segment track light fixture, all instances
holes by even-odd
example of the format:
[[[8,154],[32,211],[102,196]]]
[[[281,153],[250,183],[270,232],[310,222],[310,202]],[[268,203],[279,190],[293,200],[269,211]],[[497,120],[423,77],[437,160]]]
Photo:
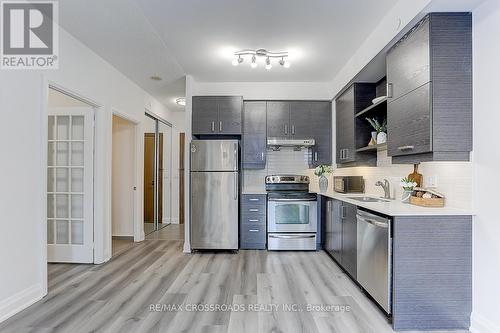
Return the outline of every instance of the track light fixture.
[[[290,63],[288,60],[288,52],[271,52],[264,49],[259,49],[255,50],[249,49],[245,49],[234,53],[235,58],[231,61],[233,66],[237,66],[243,62],[245,56],[251,56],[251,60],[250,65],[253,69],[257,67],[257,57],[265,57],[265,66],[266,70],[271,70],[272,66],[271,59],[280,59],[278,63],[285,68],[290,68]]]

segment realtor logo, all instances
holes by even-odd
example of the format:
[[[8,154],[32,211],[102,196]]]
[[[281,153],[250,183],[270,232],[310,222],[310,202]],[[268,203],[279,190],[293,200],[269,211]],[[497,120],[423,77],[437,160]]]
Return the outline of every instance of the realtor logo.
[[[58,68],[58,27],[55,21],[58,13],[57,2],[51,1],[37,1],[33,2],[19,1],[1,1],[1,63],[1,69],[54,69]]]

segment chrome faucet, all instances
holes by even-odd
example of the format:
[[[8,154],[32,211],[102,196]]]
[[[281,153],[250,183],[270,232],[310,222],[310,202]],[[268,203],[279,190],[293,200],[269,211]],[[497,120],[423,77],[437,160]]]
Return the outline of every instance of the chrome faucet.
[[[387,199],[391,199],[390,192],[390,184],[388,180],[387,179],[383,179],[384,182],[380,181],[377,181],[375,184],[375,186],[380,186],[383,188],[384,192],[384,198]]]

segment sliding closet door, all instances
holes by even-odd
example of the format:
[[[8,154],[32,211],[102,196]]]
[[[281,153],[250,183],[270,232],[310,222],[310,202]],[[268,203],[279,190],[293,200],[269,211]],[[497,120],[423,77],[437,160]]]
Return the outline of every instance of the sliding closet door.
[[[48,262],[89,263],[93,263],[93,174],[94,110],[88,107],[49,108],[48,127],[47,203],[47,232]]]
[[[171,167],[172,167],[172,127],[160,121],[159,120],[158,125],[159,159],[158,200],[158,228],[160,229],[171,223],[171,215],[172,193],[171,185],[172,173]]]
[[[156,225],[156,206],[155,202],[156,174],[156,120],[148,116],[145,116],[144,121],[145,130],[144,137],[144,207],[144,231],[146,235],[156,230],[155,223]]]

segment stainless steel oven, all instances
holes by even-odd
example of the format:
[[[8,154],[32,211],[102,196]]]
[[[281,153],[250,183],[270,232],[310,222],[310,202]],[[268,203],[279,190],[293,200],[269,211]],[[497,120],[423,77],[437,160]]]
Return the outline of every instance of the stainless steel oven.
[[[268,192],[267,212],[268,232],[268,250],[316,250],[317,228],[317,196],[308,192],[309,179],[305,176],[283,175],[266,177],[266,188]]]
[[[317,203],[316,198],[278,198],[270,196],[268,203],[268,232],[300,232],[305,233],[310,232],[315,233],[317,230]]]

